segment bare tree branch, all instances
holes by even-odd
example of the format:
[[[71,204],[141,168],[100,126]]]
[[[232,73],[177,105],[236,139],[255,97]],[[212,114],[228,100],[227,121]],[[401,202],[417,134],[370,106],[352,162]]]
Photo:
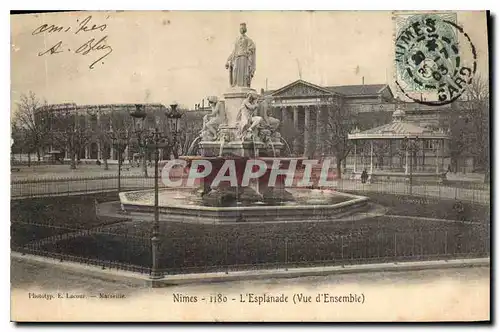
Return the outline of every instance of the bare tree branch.
[[[42,150],[49,144],[50,132],[49,128],[44,120],[43,113],[48,107],[47,103],[39,100],[34,92],[31,91],[27,94],[22,94],[20,100],[16,105],[18,109],[13,118],[15,126],[13,129],[21,131],[18,136],[22,136],[25,150],[29,153],[36,152],[38,160],[40,161]]]

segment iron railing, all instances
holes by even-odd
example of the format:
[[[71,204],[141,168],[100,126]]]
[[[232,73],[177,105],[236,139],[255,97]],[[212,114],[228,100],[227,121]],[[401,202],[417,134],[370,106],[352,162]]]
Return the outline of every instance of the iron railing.
[[[490,204],[490,188],[488,184],[468,182],[437,184],[414,184],[410,187],[408,183],[395,182],[363,183],[357,181],[334,180],[332,185],[323,188],[341,191],[351,191],[359,193],[381,192],[391,194],[443,198],[466,201],[483,204]],[[36,179],[21,179],[11,181],[11,198],[15,199],[19,198],[53,196],[58,196],[113,191],[118,190],[118,177],[114,175],[107,175],[103,176],[42,178]],[[123,175],[121,179],[121,191],[127,191],[154,188],[154,178],[137,175]],[[158,179],[160,187],[164,187],[163,183]],[[172,182],[177,178],[171,177]]]
[[[392,263],[413,261],[440,260],[486,257],[490,256],[490,224],[464,223],[456,222],[449,224],[414,229],[360,228],[326,232],[321,230],[313,231],[306,235],[303,231],[288,235],[286,228],[267,233],[262,229],[246,236],[234,228],[211,226],[212,235],[206,236],[191,236],[195,234],[179,226],[162,231],[160,243],[160,269],[165,274],[213,272],[226,272],[238,270],[316,266],[328,266],[376,263]],[[143,273],[150,273],[152,263],[150,221],[144,221],[143,229],[138,229],[128,221],[88,229],[79,229],[26,222],[13,222],[12,250],[61,260]],[[183,236],[171,235],[183,232]],[[24,234],[19,228],[25,228]]]

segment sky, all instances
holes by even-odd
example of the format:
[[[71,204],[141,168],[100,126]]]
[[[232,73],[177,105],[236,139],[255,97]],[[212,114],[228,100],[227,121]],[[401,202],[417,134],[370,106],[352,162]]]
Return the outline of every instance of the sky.
[[[239,23],[246,22],[248,30],[247,34],[256,44],[256,72],[251,86],[258,91],[263,88],[276,89],[301,78],[312,83],[325,86],[356,84],[373,84],[388,83],[396,93],[394,82],[394,25],[391,11],[211,11],[201,12],[138,11],[134,12],[81,12],[11,16],[11,104],[13,109],[21,94],[31,91],[49,103],[73,102],[79,104],[134,103],[148,102],[169,104],[173,101],[191,107],[211,94],[221,96],[228,87],[228,73],[224,66],[239,32]],[[488,53],[485,12],[458,12],[457,20],[468,34],[476,48],[478,56],[478,73],[488,77]],[[105,45],[112,47],[112,53],[96,63],[93,69],[88,67],[110,49],[87,51],[86,43],[94,38],[94,43],[106,36]],[[54,25],[63,28],[58,32],[38,32],[43,24]],[[90,14],[92,18],[85,25],[87,29],[78,31],[80,25]],[[59,43],[58,53],[50,54],[50,48]]]

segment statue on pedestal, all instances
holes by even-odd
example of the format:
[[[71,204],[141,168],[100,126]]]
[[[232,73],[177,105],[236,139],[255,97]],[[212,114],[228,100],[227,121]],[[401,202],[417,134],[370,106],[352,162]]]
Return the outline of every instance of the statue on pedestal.
[[[257,126],[261,124],[263,120],[263,117],[254,115],[259,106],[258,100],[256,95],[252,93],[248,93],[246,98],[243,102],[238,112],[237,118],[238,130],[238,137],[242,140],[250,139],[251,138],[249,134],[252,134],[254,139],[256,136],[256,132]]]
[[[235,43],[234,48],[227,60],[226,65],[226,69],[229,69],[230,86],[235,87],[250,87],[252,78],[253,78],[255,71],[256,47],[254,42],[246,35],[247,29],[245,23],[240,23],[240,36]]]
[[[201,132],[201,136],[204,141],[211,141],[215,140],[217,136],[217,132],[219,125],[225,123],[225,113],[224,106],[223,102],[219,101],[216,96],[211,96],[207,98],[212,111],[211,113],[204,116],[203,119],[203,128]]]

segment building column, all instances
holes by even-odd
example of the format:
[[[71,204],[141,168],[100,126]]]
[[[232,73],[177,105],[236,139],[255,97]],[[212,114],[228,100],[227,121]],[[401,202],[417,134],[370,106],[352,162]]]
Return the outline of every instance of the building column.
[[[292,107],[293,111],[293,118],[294,128],[296,132],[299,132],[299,119],[298,106],[294,106]],[[298,144],[299,146],[298,136],[300,135],[295,135],[295,137],[293,141],[293,146],[294,154],[298,155],[299,148]]]
[[[370,174],[373,174],[373,140],[371,140],[370,143]]]
[[[114,160],[114,148],[113,144],[110,144],[110,154],[109,158],[110,160]]]
[[[311,115],[311,111],[310,106],[305,106],[304,109],[305,114],[304,121],[304,157],[309,158],[310,154],[310,135],[311,127],[310,129],[311,123],[311,118],[310,120]]]
[[[362,153],[360,155],[361,159],[362,169],[364,170],[366,167],[365,163],[366,163],[365,159],[366,155],[366,141],[362,140],[360,144],[362,144]]]
[[[126,159],[123,159],[128,161],[129,159],[129,145],[128,145],[125,147],[124,156],[125,154],[124,158]]]
[[[98,152],[97,158],[100,160],[101,158],[102,160],[102,155],[101,142],[97,142]]]
[[[409,154],[408,149],[408,142],[405,143],[407,143],[405,147],[405,174],[408,174],[408,152]]]
[[[356,173],[357,156],[356,153],[357,146],[357,142],[358,141],[354,140],[354,158],[353,169],[353,173]]]
[[[86,144],[84,149],[85,151],[85,159],[90,159],[89,156],[89,146],[90,145]]]
[[[280,107],[281,113],[281,122],[282,126],[286,125],[288,122],[289,121],[288,110],[286,106],[282,106]]]
[[[321,119],[322,116],[321,105],[317,107],[316,120],[316,149],[318,156],[321,156],[322,154],[322,142]]]

